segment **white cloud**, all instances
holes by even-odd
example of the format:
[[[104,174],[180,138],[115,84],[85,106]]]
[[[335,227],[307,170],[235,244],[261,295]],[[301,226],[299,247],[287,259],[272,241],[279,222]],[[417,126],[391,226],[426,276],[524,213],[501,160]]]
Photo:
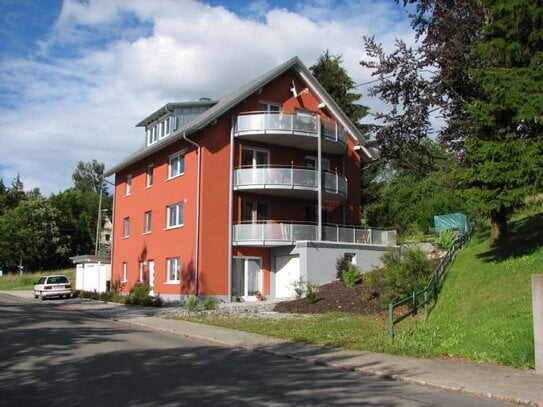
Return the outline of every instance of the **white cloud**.
[[[342,55],[345,68],[357,83],[370,80],[370,74],[358,65],[363,53],[362,35],[373,35],[389,45],[395,36],[411,40],[408,22],[400,18],[401,7],[390,1],[341,1],[297,2],[291,11],[273,6],[273,1],[256,1],[249,3],[247,13],[242,17],[223,7],[213,7],[196,1],[96,0],[81,2],[65,0],[52,36],[41,39],[42,55],[30,59],[6,60],[0,64],[1,81],[9,84],[11,109],[0,110],[0,123],[4,132],[2,148],[0,152],[0,174],[6,184],[19,172],[26,188],[40,187],[44,193],[55,193],[70,186],[72,173],[78,161],[98,160],[110,167],[142,145],[144,140],[143,130],[134,128],[135,123],[165,103],[209,97],[218,98],[296,54],[310,67],[324,50]],[[66,55],[58,57],[63,47],[67,49]]]

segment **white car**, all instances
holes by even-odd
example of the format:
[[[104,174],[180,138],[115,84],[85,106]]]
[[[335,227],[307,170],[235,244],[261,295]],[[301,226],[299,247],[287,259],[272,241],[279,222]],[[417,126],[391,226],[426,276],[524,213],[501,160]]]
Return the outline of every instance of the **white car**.
[[[35,283],[34,288],[34,298],[41,298],[42,300],[48,297],[70,298],[72,295],[72,287],[70,282],[65,275],[50,275],[48,276],[43,276]]]

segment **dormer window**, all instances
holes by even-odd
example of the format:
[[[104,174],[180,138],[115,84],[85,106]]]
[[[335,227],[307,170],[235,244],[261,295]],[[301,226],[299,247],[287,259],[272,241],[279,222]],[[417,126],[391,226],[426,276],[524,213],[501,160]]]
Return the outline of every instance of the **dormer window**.
[[[151,126],[147,128],[147,145],[153,144],[164,137],[168,136],[175,127],[175,116],[169,116],[155,123]]]

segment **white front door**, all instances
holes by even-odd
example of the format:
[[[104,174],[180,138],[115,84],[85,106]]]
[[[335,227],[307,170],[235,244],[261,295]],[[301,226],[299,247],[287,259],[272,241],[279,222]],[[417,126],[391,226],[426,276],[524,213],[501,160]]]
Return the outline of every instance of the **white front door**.
[[[255,299],[254,295],[256,291],[261,291],[261,258],[235,257],[232,264],[232,294],[235,296],[241,296],[248,300]]]
[[[155,264],[154,260],[149,260],[148,265],[149,263],[149,287],[150,289],[149,294],[153,296],[154,295],[155,295],[154,289],[155,281]]]
[[[299,281],[300,277],[300,262],[299,256],[277,256],[275,259],[276,270],[275,277],[275,298],[290,298],[295,296],[295,283]]]

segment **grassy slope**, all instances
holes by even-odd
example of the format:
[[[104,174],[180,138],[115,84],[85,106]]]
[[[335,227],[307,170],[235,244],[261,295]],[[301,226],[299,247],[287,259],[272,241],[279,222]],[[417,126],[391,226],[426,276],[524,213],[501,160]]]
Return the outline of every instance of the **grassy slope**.
[[[0,290],[32,290],[33,288],[34,282],[38,280],[42,275],[61,274],[66,275],[75,288],[75,268],[69,268],[71,269],[58,270],[46,272],[32,273],[25,273],[21,276],[18,274],[4,274],[0,279]]]
[[[466,358],[483,362],[492,362],[519,367],[534,367],[534,351],[531,304],[531,274],[543,272],[543,211],[511,222],[509,239],[498,246],[492,246],[488,240],[488,230],[476,233],[458,257],[450,270],[437,305],[427,320],[423,315],[413,319],[408,319],[398,325],[394,342],[387,337],[386,319],[381,316],[372,318],[336,313],[299,318],[276,320],[236,317],[196,317],[191,319],[201,322],[290,339],[355,349],[425,357],[448,356]]]
[[[540,232],[543,228],[543,212],[512,222],[508,240],[499,245],[493,247],[487,239],[488,231],[475,234],[450,270],[437,306],[426,322],[419,321],[416,326],[401,334],[395,347],[397,351],[429,356],[444,355],[464,357],[480,361],[490,361],[522,367],[534,367],[534,352],[531,298],[531,275],[543,271],[543,236]]]

